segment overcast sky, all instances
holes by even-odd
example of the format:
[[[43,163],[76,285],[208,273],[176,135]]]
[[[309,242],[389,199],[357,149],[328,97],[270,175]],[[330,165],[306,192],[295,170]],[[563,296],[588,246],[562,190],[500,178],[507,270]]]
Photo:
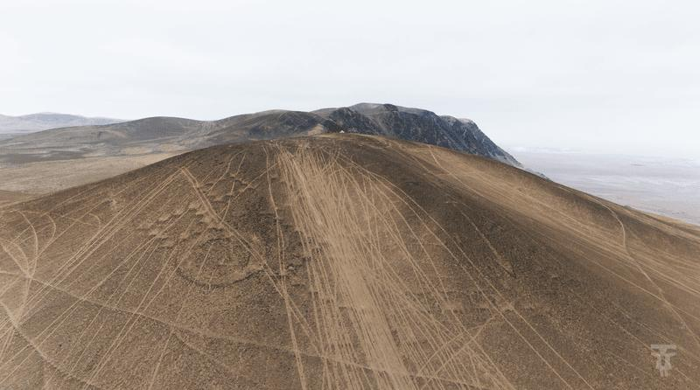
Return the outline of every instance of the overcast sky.
[[[438,113],[471,118],[498,143],[510,146],[569,148],[607,152],[700,157],[700,1],[676,1],[624,0],[432,1],[227,1],[131,0],[99,1],[1,0],[0,5],[0,114],[14,115],[48,111],[127,118],[166,115],[211,119],[274,108],[309,110],[322,107],[348,105],[361,101],[386,102],[429,109]]]

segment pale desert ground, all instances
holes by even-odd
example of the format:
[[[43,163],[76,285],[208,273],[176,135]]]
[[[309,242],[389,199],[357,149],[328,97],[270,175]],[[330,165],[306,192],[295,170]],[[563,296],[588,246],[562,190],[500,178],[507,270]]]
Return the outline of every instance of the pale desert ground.
[[[26,197],[43,195],[112,177],[156,162],[176,155],[176,153],[156,153],[152,154],[95,157],[42,161],[19,162],[5,156],[0,155],[0,191],[5,191],[5,199],[12,193]],[[4,196],[0,193],[0,202]]]
[[[521,151],[509,150],[526,166],[544,174],[554,181],[609,200],[619,204],[700,225],[700,159],[654,157],[566,152],[540,151]]]

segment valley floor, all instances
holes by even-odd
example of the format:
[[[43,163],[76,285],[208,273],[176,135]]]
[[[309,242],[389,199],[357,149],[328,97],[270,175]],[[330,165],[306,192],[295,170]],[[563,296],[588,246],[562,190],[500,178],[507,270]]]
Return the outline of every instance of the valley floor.
[[[153,154],[95,157],[61,160],[31,162],[18,164],[6,163],[0,163],[0,191],[6,191],[18,193],[39,194],[46,194],[81,185],[113,177],[120,174],[137,169],[173,156],[178,153],[157,153]]]
[[[630,156],[618,156],[597,154],[541,152],[531,151],[521,152],[513,151],[514,155],[527,167],[544,174],[554,181],[595,195],[617,203],[645,211],[700,225],[700,161],[696,160]]]

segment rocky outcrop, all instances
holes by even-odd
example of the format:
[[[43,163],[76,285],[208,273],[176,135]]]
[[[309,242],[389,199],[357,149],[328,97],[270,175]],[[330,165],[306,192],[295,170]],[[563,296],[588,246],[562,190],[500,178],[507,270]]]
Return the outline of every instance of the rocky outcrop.
[[[439,116],[433,112],[426,110],[401,107],[389,104],[380,104],[362,103],[354,106],[335,109],[328,109],[316,111],[321,115],[336,122],[346,132],[379,135],[431,144],[486,157],[492,158],[508,164],[520,167],[520,163],[509,154],[499,147],[485,135],[473,121],[466,119],[459,119],[449,116]]]

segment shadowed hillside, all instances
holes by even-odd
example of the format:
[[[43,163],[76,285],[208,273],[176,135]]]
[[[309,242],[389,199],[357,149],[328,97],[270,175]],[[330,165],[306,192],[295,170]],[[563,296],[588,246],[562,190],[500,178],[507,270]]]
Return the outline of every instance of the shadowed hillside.
[[[459,119],[449,116],[439,116],[430,111],[414,108],[401,107],[388,104],[361,103],[347,108],[317,110],[316,113],[332,120],[347,132],[377,135],[406,140],[416,141],[491,158],[515,166],[520,166],[516,159],[492,142],[478,127],[474,122],[468,119]]]
[[[700,384],[700,233],[694,228],[642,214],[553,183],[507,165],[437,147],[371,136],[333,134],[320,136],[219,146],[186,154],[104,181],[0,209],[0,388],[97,388],[442,389],[690,389]],[[650,344],[675,344],[678,348],[669,377],[660,378]]]

